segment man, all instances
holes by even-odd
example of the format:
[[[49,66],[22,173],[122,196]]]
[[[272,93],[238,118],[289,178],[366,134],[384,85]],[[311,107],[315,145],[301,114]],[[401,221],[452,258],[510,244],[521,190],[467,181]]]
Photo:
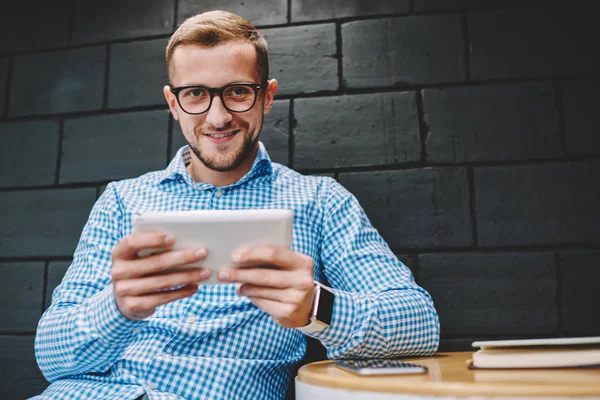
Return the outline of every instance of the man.
[[[265,113],[270,112],[277,88],[276,80],[268,78],[267,43],[249,22],[231,13],[215,11],[189,18],[174,33],[166,49],[170,84],[164,88],[165,98],[189,145],[181,148],[165,170],[109,184],[93,208],[74,255],[73,262],[59,287],[54,291],[52,304],[40,320],[35,343],[38,364],[51,385],[39,398],[150,399],[278,399],[284,396],[296,363],[304,357],[307,334],[323,342],[330,358],[357,357],[389,357],[412,354],[431,354],[438,348],[439,322],[429,294],[416,285],[410,272],[394,255],[370,223],[354,197],[331,178],[303,176],[270,160],[264,147],[258,140]],[[251,247],[232,254],[232,266],[253,263],[279,268],[223,268],[217,276],[225,285],[196,285],[210,276],[203,268],[173,272],[171,268],[206,258],[207,249],[173,250],[142,258],[136,256],[142,248],[171,247],[174,239],[160,232],[131,234],[131,216],[143,210],[237,209],[242,208],[284,208],[294,210],[293,248]],[[321,292],[322,308],[332,319],[314,314],[315,292]],[[331,288],[315,285],[315,281],[329,282]]]

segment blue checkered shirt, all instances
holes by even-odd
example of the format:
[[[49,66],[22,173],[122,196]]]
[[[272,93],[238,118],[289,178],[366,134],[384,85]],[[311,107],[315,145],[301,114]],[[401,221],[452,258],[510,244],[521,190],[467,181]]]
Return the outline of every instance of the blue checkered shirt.
[[[235,285],[201,286],[195,295],[158,307],[153,315],[141,321],[132,321],[121,315],[115,304],[111,279],[111,249],[132,230],[131,217],[135,212],[210,209],[286,208],[294,211],[293,250],[312,256],[315,262],[315,279],[334,287],[335,301],[332,322],[328,328],[311,336],[320,340],[327,349],[329,358],[358,357],[393,357],[401,355],[432,354],[437,349],[439,338],[439,320],[429,294],[416,284],[409,269],[400,262],[371,224],[354,196],[331,178],[304,175],[271,161],[262,143],[251,170],[237,182],[225,187],[195,182],[186,169],[191,154],[188,146],[182,147],[166,169],[130,179],[110,183],[96,203],[84,228],[71,265],[62,282],[53,293],[52,304],[40,319],[35,341],[35,351],[40,369],[52,384],[36,399],[134,399],[146,392],[151,399],[280,399],[284,397],[295,367],[306,351],[306,336],[297,330],[283,328],[246,298],[235,295]]]

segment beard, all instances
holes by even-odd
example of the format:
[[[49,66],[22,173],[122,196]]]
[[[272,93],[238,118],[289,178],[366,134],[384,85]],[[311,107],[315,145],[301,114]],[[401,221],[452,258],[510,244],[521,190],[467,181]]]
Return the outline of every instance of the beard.
[[[231,154],[221,154],[217,152],[211,154],[207,151],[202,149],[200,143],[206,129],[199,127],[194,128],[193,138],[196,139],[195,143],[191,143],[186,136],[185,139],[192,151],[201,162],[208,168],[214,171],[221,172],[230,172],[237,168],[250,156],[258,141],[260,132],[262,125],[258,127],[258,134],[252,135],[249,131],[249,124],[246,122],[236,129],[241,130],[235,135],[240,135],[244,134],[242,145],[231,150]],[[209,132],[216,132],[220,130],[213,129]],[[219,129],[222,131],[225,129]]]

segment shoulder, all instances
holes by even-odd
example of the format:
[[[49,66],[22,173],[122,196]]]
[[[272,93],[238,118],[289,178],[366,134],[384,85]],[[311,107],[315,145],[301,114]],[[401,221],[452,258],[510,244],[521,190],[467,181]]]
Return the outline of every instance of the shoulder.
[[[140,190],[144,188],[156,187],[161,181],[164,175],[164,171],[152,171],[135,178],[130,178],[114,181],[110,183],[107,187],[111,187],[117,192],[131,191]]]
[[[98,200],[97,205],[110,208],[113,206],[120,208],[123,204],[123,200],[128,199],[143,198],[155,192],[164,175],[164,171],[153,171],[135,178],[130,178],[109,182]]]
[[[329,176],[311,175],[304,175],[290,168],[277,163],[273,163],[274,180],[276,184],[296,192],[310,193],[310,197],[317,201],[322,209],[326,210],[332,207],[336,207],[341,203],[352,202],[356,201],[354,195],[350,192],[334,178]]]
[[[286,166],[277,163],[273,163],[273,170],[274,182],[277,184],[283,185],[301,190],[309,190],[314,191],[322,196],[326,196],[334,188],[341,185],[333,178],[328,176],[312,175],[305,175]]]

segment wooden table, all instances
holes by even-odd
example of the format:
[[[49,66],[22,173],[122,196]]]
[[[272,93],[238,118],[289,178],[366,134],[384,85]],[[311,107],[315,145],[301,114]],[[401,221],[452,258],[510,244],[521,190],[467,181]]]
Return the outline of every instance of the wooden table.
[[[431,357],[411,358],[406,361],[427,366],[428,374],[410,375],[394,375],[371,377],[358,376],[335,367],[332,361],[322,361],[309,364],[300,368],[296,380],[296,399],[300,400],[391,399],[426,399],[478,397],[513,398],[593,398],[600,399],[600,369],[492,370],[471,370],[466,367],[473,352],[458,352],[454,353],[438,353]]]

